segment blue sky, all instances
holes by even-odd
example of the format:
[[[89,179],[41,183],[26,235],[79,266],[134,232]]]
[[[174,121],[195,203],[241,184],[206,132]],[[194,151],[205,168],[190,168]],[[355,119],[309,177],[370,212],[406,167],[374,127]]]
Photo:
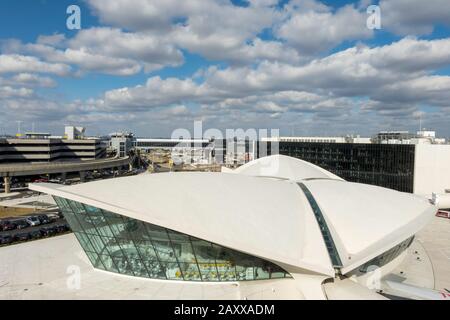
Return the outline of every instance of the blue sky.
[[[166,136],[179,127],[191,128],[194,120],[202,120],[208,128],[279,128],[283,134],[372,134],[381,129],[416,130],[420,119],[425,126],[437,130],[439,135],[450,136],[448,93],[450,88],[449,15],[442,0],[422,1],[321,1],[317,0],[257,1],[193,0],[189,2],[172,0],[115,0],[113,5],[107,0],[68,1],[64,0],[2,0],[0,6],[0,133],[16,133],[15,121],[23,121],[25,128],[37,123],[39,129],[60,133],[64,124],[86,125],[92,134],[127,129],[142,135]],[[369,30],[366,26],[366,7],[371,4],[381,5],[382,30]],[[68,30],[66,26],[66,8],[73,3],[81,7],[81,30]]]

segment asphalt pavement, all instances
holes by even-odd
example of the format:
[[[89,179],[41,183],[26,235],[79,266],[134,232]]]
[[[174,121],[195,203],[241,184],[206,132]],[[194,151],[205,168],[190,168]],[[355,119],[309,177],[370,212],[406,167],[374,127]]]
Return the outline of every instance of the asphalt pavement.
[[[66,225],[68,227],[68,225],[65,219],[58,217],[57,219],[48,223],[41,224],[36,226],[28,226],[24,228],[20,229],[16,229],[5,231],[0,231],[0,237],[4,236],[8,237],[9,235],[13,240],[18,235],[27,234],[29,235],[34,232],[42,230],[46,228],[51,228],[62,225]],[[0,219],[0,222],[7,220],[13,223],[19,221],[25,221],[26,218],[34,216],[53,214],[57,214],[59,211],[47,211],[45,212],[39,212],[39,214],[35,214],[17,217],[5,218]],[[19,241],[14,241],[10,243],[3,245],[11,245],[16,243],[29,241],[36,240],[36,238],[31,237],[27,240]],[[66,228],[68,229],[62,232],[54,231],[46,236],[52,236],[68,232],[70,228]],[[41,235],[37,239],[42,238],[46,237],[41,231]],[[0,242],[0,246],[2,245]]]

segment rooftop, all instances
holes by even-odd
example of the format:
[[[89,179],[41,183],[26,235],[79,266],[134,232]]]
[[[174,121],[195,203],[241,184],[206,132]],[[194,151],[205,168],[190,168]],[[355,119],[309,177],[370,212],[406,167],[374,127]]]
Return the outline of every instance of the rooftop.
[[[79,202],[183,233],[274,262],[299,272],[306,270],[334,277],[335,271],[309,199],[299,185],[299,181],[311,192],[322,212],[342,261],[342,272],[346,273],[366,262],[412,236],[425,225],[436,211],[426,198],[369,185],[347,182],[309,163],[282,156],[273,156],[253,162],[234,173],[204,173],[194,172],[147,174],[130,177],[98,181],[72,186],[65,186],[49,184],[31,184],[31,189]]]

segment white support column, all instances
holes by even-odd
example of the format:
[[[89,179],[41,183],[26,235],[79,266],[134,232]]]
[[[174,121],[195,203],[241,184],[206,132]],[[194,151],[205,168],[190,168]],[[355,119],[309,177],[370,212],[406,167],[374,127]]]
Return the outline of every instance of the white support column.
[[[11,192],[11,177],[4,177],[4,192],[8,194],[9,193]]]

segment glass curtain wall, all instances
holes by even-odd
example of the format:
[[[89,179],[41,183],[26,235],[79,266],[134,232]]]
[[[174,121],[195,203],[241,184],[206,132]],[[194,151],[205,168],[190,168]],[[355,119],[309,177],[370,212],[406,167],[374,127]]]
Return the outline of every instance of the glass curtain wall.
[[[288,273],[273,263],[184,234],[107,211],[63,198],[54,197],[59,206],[92,264],[95,268],[127,275],[157,279],[196,281],[239,281],[284,278],[291,277]]]
[[[375,185],[409,193],[413,193],[414,169],[415,145],[387,144],[331,143],[309,142],[279,142],[279,154],[293,157],[307,161],[319,166],[331,172],[348,181]],[[271,145],[268,141],[266,150],[271,151]]]

